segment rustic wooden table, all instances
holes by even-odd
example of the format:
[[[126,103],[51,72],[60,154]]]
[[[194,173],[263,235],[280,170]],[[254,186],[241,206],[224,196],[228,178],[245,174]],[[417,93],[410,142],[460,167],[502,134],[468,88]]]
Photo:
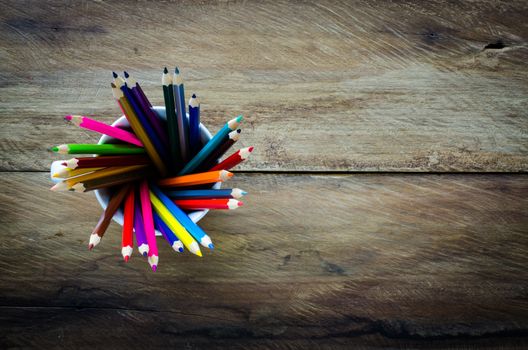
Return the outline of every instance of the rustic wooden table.
[[[0,348],[59,347],[134,348],[138,347],[333,348],[470,348],[483,347],[522,348],[528,346],[528,159],[528,3],[524,1],[365,1],[267,2],[0,1],[0,171]],[[217,250],[201,259],[189,254],[175,254],[162,245],[159,272],[151,273],[146,263],[136,256],[126,265],[119,256],[120,227],[113,225],[96,251],[86,251],[88,236],[101,211],[93,195],[51,193],[48,166],[55,157],[46,148],[59,142],[94,142],[97,135],[66,125],[61,117],[70,113],[92,115],[109,122],[120,114],[108,87],[111,71],[127,69],[139,79],[151,100],[161,105],[160,68],[177,64],[183,70],[187,92],[196,91],[202,100],[202,120],[215,131],[227,118],[241,113],[247,116],[240,145],[256,145],[254,156],[240,168],[232,184],[252,192],[239,211],[210,213],[201,224],[216,242]]]

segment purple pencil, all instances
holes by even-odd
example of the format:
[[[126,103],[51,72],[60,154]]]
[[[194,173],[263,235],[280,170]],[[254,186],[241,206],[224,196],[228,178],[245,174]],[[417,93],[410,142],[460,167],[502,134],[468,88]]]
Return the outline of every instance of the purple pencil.
[[[161,141],[164,147],[168,149],[169,145],[168,136],[160,118],[157,116],[156,112],[152,110],[152,107],[148,99],[137,82],[126,72],[124,72],[127,84],[130,88],[133,96],[139,106],[143,111],[147,117],[156,134],[157,134]]]
[[[148,242],[147,244],[146,234],[144,230],[143,220],[141,210],[141,205],[140,201],[135,201],[134,224],[134,228],[136,240],[136,244],[141,255],[147,256],[149,249]]]

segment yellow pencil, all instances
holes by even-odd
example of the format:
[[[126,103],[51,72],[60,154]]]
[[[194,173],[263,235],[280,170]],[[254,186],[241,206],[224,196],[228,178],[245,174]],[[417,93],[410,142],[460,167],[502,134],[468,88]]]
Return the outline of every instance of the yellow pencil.
[[[53,174],[54,179],[55,178],[70,178],[81,175],[94,172],[95,171],[99,170],[104,169],[103,167],[89,168],[70,169],[70,168],[65,167]]]
[[[117,167],[113,167],[105,168],[101,170],[89,173],[84,174],[76,177],[70,178],[58,183],[50,189],[54,191],[68,190],[72,188],[76,183],[83,182],[90,180],[113,177],[121,174],[133,172],[147,167],[147,165],[135,165],[133,166]]]
[[[202,255],[201,251],[198,244],[185,228],[180,224],[165,206],[155,195],[152,191],[149,191],[150,197],[151,202],[155,211],[165,223],[174,233],[187,248],[191,252],[201,257]]]

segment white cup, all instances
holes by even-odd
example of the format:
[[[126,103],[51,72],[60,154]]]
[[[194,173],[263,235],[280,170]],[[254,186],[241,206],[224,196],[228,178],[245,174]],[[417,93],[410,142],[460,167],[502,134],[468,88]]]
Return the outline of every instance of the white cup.
[[[97,199],[103,209],[107,207],[110,198],[108,189],[102,188],[94,191]],[[191,220],[196,223],[200,220],[210,211],[207,208],[206,210],[194,211],[188,214]],[[212,135],[204,125],[200,123],[200,135],[202,144],[207,143],[212,137]],[[125,127],[129,127],[129,123],[125,116],[120,116],[111,126]],[[154,106],[153,109],[161,119],[166,120],[165,107],[159,106]],[[113,217],[114,221],[123,226],[123,212],[120,208]],[[115,139],[104,134],[99,140],[98,144],[103,144]],[[216,189],[220,189],[221,185],[221,182],[216,182],[212,188]],[[162,234],[156,231],[157,236]]]

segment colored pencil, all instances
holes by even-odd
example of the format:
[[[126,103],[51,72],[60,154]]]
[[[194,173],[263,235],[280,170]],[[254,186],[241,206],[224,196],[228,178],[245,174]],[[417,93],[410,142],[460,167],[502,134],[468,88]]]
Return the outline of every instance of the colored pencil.
[[[172,81],[172,76],[168,74],[167,68],[165,66],[162,76],[162,82],[164,98],[168,132],[171,161],[171,170],[174,171],[181,162],[178,130],[178,126],[174,102],[174,97]]]
[[[52,147],[52,151],[61,154],[89,154],[112,155],[137,154],[141,154],[145,153],[145,149],[143,147],[139,147],[131,145],[119,144],[100,144],[102,145],[94,144],[63,144],[61,145]]]
[[[147,135],[151,141],[154,147],[158,154],[163,160],[167,159],[167,151],[162,142],[160,138],[154,130],[143,110],[134,97],[130,89],[126,83],[121,88],[122,92],[132,108],[135,115],[143,127]]]
[[[197,169],[199,171],[207,171],[213,167],[214,165],[218,164],[218,160],[226,153],[228,149],[234,145],[240,138],[241,129],[238,129],[229,133],[228,135],[216,149],[212,151],[209,155]]]
[[[90,251],[94,247],[99,244],[103,236],[109,225],[112,218],[126,196],[131,186],[130,184],[126,184],[118,189],[111,197],[106,208],[103,212],[89,239],[89,247]]]
[[[138,196],[138,200],[135,201],[134,222],[134,230],[136,239],[136,243],[138,250],[140,254],[146,257],[149,251],[149,247],[146,235],[144,228],[142,212],[141,202]]]
[[[152,106],[150,102],[144,93],[140,86],[138,82],[134,79],[125,71],[124,73],[127,85],[130,89],[134,98],[138,105],[142,110],[146,117],[148,121],[151,125],[155,133],[159,138],[164,149],[169,149],[168,136],[162,121],[154,110],[152,110]]]
[[[182,252],[184,251],[183,244],[178,238],[170,229],[165,223],[159,216],[156,212],[153,215],[156,228],[164,237],[169,243],[174,250],[178,252]]]
[[[192,190],[185,190],[169,191],[165,192],[167,196],[173,199],[202,199],[225,198],[232,198],[239,199],[248,193],[238,188],[234,188],[232,189],[214,189]]]
[[[118,74],[114,72],[112,72],[113,78],[113,83],[118,87],[120,87],[125,84],[125,80],[122,77],[118,76]]]
[[[195,223],[190,219],[188,215],[184,212],[167,197],[159,188],[154,185],[151,185],[151,190],[167,209],[174,217],[201,245],[210,249],[214,249],[214,246],[209,236]]]
[[[175,218],[173,214],[161,201],[152,191],[156,187],[151,186],[150,196],[151,202],[153,206],[155,211],[159,216],[166,224],[176,235],[190,252],[197,255],[201,257],[202,255],[201,251],[198,244],[195,240],[183,225]],[[176,205],[170,203],[174,206]]]
[[[242,202],[235,199],[182,199],[180,200],[175,200],[173,201],[176,205],[182,209],[189,210],[219,209],[236,209],[244,204]]]
[[[140,183],[139,188],[140,198],[142,210],[143,222],[145,233],[147,239],[147,243],[149,247],[148,257],[148,261],[153,271],[155,272],[157,268],[159,257],[155,233],[151,202],[150,201],[149,188],[147,180],[144,180]]]
[[[54,178],[60,178],[65,179],[70,178],[81,175],[94,172],[95,171],[103,169],[105,169],[101,167],[95,168],[89,168],[71,169],[65,166],[64,166],[55,173],[53,175]]]
[[[175,102],[177,123],[178,125],[178,135],[180,151],[180,156],[183,163],[187,163],[189,159],[189,125],[186,113],[185,100],[184,87],[182,75],[180,73],[178,68],[176,66],[174,73],[172,82],[173,92]]]
[[[133,251],[133,236],[134,216],[135,206],[134,208],[135,196],[134,197],[135,192],[132,186],[129,191],[125,200],[123,214],[124,212],[124,216],[122,230],[122,255],[126,263],[129,259]]]
[[[156,171],[152,168],[141,168],[141,169],[134,171],[113,176],[96,179],[89,180],[82,182],[78,182],[74,184],[70,189],[77,192],[85,192],[97,189],[110,187],[128,182],[139,180],[145,178],[152,176]]]
[[[109,178],[122,174],[131,172],[135,172],[146,167],[146,165],[133,165],[135,166],[119,167],[113,167],[105,168],[101,170],[88,173],[82,175],[67,179],[54,185],[51,189],[55,191],[67,190],[73,187],[77,183],[82,183],[91,180]]]
[[[197,153],[185,166],[177,175],[185,175],[190,173],[196,169],[209,155],[212,152],[219,146],[227,135],[232,131],[237,129],[239,125],[243,118],[241,115],[227,122],[221,130]]]
[[[124,71],[125,81],[128,85],[128,86],[132,88],[136,88],[138,92],[143,98],[150,108],[152,108],[152,106],[139,83],[126,71]]]
[[[114,97],[118,103],[124,115],[125,115],[137,137],[141,140],[144,146],[147,153],[158,170],[162,176],[166,176],[167,172],[164,163],[157,152],[152,142],[146,133],[143,127],[134,112],[129,102],[124,96],[124,94],[122,90],[118,88],[113,83],[111,84]]]
[[[254,148],[252,145],[251,147],[247,147],[239,150],[228,157],[221,162],[210,169],[210,171],[221,170],[229,170],[248,158]]]
[[[147,155],[131,155],[127,156],[121,155],[116,156],[107,156],[89,157],[73,158],[65,161],[61,164],[70,169],[84,168],[105,167],[137,165],[146,164],[151,164],[151,160],[149,159]]]
[[[189,107],[188,105],[189,113],[189,147],[190,157],[194,157],[199,151],[201,146],[201,135],[199,126],[200,124],[200,104],[198,99],[194,93],[189,101]]]
[[[72,115],[67,115],[65,119],[82,128],[104,134],[119,140],[141,147],[143,147],[143,145],[139,139],[132,133],[127,131],[95,120],[84,116]]]
[[[221,182],[225,181],[233,176],[233,173],[223,170],[219,171],[199,173],[189,175],[179,176],[163,179],[158,181],[158,185],[168,187],[175,187],[190,186],[210,183]]]

